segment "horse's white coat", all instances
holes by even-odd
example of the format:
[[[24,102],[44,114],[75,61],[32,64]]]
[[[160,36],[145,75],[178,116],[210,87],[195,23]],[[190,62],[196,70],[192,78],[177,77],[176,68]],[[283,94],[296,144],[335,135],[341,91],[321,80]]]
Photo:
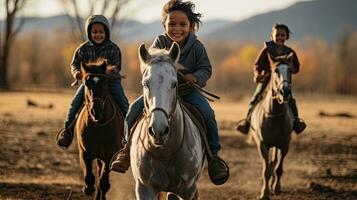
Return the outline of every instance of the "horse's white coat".
[[[174,45],[169,52],[163,51],[150,54],[144,51],[142,45],[139,49],[141,60],[141,70],[143,74],[143,89],[145,105],[146,118],[140,120],[137,125],[133,133],[131,152],[131,165],[133,174],[136,184],[136,199],[156,199],[160,191],[172,192],[184,199],[192,199],[197,191],[197,182],[203,169],[204,147],[198,128],[183,110],[182,106],[177,99],[176,92],[177,81],[176,70],[174,64],[177,60],[179,53],[179,47]],[[155,134],[148,134],[149,126]],[[170,131],[166,132],[168,126]]]

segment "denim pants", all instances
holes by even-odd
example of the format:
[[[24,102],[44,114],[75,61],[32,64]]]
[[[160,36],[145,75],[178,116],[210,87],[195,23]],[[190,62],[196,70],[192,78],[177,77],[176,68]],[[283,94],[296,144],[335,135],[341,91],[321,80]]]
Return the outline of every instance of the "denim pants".
[[[120,80],[110,80],[108,83],[108,88],[114,100],[122,110],[124,116],[126,116],[126,114],[128,110],[129,105],[128,100],[124,92],[124,90],[121,84]],[[67,117],[65,121],[65,127],[67,127],[74,121],[77,114],[84,100],[84,87],[82,83],[78,88],[74,96],[70,105],[69,110]]]
[[[215,119],[215,115],[213,110],[210,106],[207,100],[200,94],[196,91],[194,91],[181,97],[184,101],[191,104],[197,108],[201,113],[206,123],[207,133],[207,137],[210,148],[212,153],[216,154],[221,148],[219,142],[218,129],[217,124]],[[131,104],[125,120],[127,126],[129,131],[133,126],[137,118],[140,114],[144,106],[144,101],[142,95]],[[125,135],[126,139],[128,139],[129,135]]]
[[[266,82],[260,83],[258,83],[256,89],[250,102],[248,107],[247,120],[250,121],[251,114],[253,109],[255,106],[259,101],[263,93],[269,82],[267,80]],[[298,117],[298,112],[297,108],[296,101],[293,97],[291,92],[291,96],[289,102],[288,102],[293,114],[296,120]]]

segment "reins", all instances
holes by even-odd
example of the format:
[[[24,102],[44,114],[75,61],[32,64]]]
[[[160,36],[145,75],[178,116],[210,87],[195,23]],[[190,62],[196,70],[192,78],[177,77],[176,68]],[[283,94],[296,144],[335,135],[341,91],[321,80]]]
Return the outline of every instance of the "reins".
[[[181,86],[189,84],[195,89],[200,93],[198,94],[200,94],[208,100],[212,102],[214,101],[214,100],[210,98],[211,96],[212,97],[217,100],[220,100],[220,97],[212,93],[205,90],[197,84],[196,83],[192,84],[191,84],[187,82],[182,84],[181,85]],[[177,74],[184,78],[185,75],[182,72],[178,71],[177,70]],[[206,96],[207,94],[208,96]],[[210,97],[208,97],[209,95]]]
[[[185,138],[185,131],[184,131],[186,127],[186,121],[183,117],[183,131],[182,138],[180,144],[176,150],[170,155],[167,157],[163,158],[156,155],[145,146],[144,139],[147,138],[147,131],[144,132],[144,137],[143,139],[140,135],[139,138],[139,139],[143,147],[148,154],[155,159],[161,161],[169,161],[173,159],[176,155],[182,148]],[[147,119],[150,119],[150,114],[147,114],[144,108],[144,121],[147,127],[147,125],[149,120]],[[150,113],[156,110],[164,111],[165,115],[168,116],[170,116],[162,109],[158,108],[154,108]],[[173,123],[170,119],[169,122],[171,131],[172,129]],[[180,103],[176,103],[176,105],[180,105],[180,107],[182,107]],[[141,129],[142,131],[142,126],[145,124],[143,123],[142,122]],[[177,99],[176,101],[178,101]]]
[[[102,123],[101,124],[98,120],[98,122],[96,122],[93,120],[94,116],[93,117],[90,111],[90,108],[88,106],[90,103],[94,101],[95,100],[91,100],[89,103],[85,103],[85,106],[88,114],[92,120],[92,122],[96,125],[101,126],[105,126],[109,124],[115,117],[117,113],[117,111],[116,106],[112,103],[114,102],[110,102],[111,107],[112,105],[113,111],[113,116],[112,114],[111,118],[106,121]],[[108,95],[104,100],[103,103],[103,110],[105,107],[105,101],[106,103],[108,98],[109,99]],[[96,98],[99,99],[101,98]]]
[[[92,120],[92,122],[96,125],[101,126],[105,126],[109,124],[115,117],[117,113],[117,110],[115,105],[111,101],[110,103],[113,109],[113,114],[110,119],[102,123],[98,122],[96,122],[92,119],[94,118],[92,115],[88,106],[90,103],[96,101],[94,100],[99,100],[103,102],[103,110],[105,107],[105,103],[109,98],[107,95],[106,97],[103,101],[101,98],[91,98],[89,102],[85,102],[84,104],[88,114]],[[99,76],[103,77],[107,79],[120,79],[125,78],[125,76],[112,74],[104,74],[90,73],[86,73],[84,77],[82,78],[84,78],[91,75]],[[75,81],[71,83],[71,85],[72,87],[76,85],[78,85],[79,81],[77,78]]]

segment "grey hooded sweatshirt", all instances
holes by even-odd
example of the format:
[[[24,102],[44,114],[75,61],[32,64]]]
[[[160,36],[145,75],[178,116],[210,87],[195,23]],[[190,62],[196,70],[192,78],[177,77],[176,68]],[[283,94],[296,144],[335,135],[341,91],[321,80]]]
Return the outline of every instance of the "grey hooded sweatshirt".
[[[102,15],[92,15],[87,19],[86,24],[86,28],[88,40],[81,44],[76,50],[73,56],[71,64],[71,72],[74,77],[76,73],[80,71],[81,63],[84,62],[94,62],[98,59],[106,59],[108,64],[116,66],[115,72],[119,74],[121,67],[121,52],[118,46],[110,40],[110,34],[109,23],[107,19]],[[100,44],[96,44],[92,39],[90,35],[91,28],[94,23],[99,23],[104,25],[106,36],[105,40]]]
[[[209,60],[207,53],[203,44],[199,41],[194,33],[189,33],[189,35],[185,45],[181,50],[180,57],[178,62],[184,67],[178,70],[184,74],[188,74],[189,73],[194,75],[197,80],[197,84],[201,87],[205,87],[206,83],[211,76],[212,72],[212,67]],[[151,47],[152,48],[165,49],[169,50],[173,42],[166,34],[157,36],[154,42]],[[179,78],[179,84],[183,81]]]

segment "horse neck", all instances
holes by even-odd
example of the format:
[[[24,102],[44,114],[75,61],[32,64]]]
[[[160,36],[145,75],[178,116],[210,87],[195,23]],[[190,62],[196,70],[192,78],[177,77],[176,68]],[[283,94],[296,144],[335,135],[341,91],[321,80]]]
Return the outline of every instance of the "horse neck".
[[[109,88],[106,86],[104,89],[105,94],[103,95],[104,107],[103,111],[103,115],[100,121],[95,124],[101,125],[104,125],[109,122],[113,120],[117,114],[118,110],[118,106],[111,95],[110,96]],[[85,96],[86,99],[85,100],[87,104],[90,100],[86,94]],[[86,105],[85,108],[89,114],[90,111],[87,109],[89,109]],[[88,92],[88,90],[85,90],[85,92]],[[91,117],[89,116],[88,116],[89,118]],[[92,121],[91,119],[90,121]]]
[[[172,117],[170,123],[171,134],[167,142],[166,143],[168,146],[175,147],[180,145],[182,140],[183,140],[184,134],[185,125],[184,118],[184,112],[182,108],[182,106],[178,100],[175,101],[177,101],[175,105],[176,105],[175,110],[172,115]]]
[[[287,103],[279,103],[277,99],[273,97],[273,77],[271,77],[270,81],[267,87],[266,86],[267,93],[264,98],[263,101],[263,105],[265,114],[271,116],[277,116],[281,115],[285,113],[287,109]]]

